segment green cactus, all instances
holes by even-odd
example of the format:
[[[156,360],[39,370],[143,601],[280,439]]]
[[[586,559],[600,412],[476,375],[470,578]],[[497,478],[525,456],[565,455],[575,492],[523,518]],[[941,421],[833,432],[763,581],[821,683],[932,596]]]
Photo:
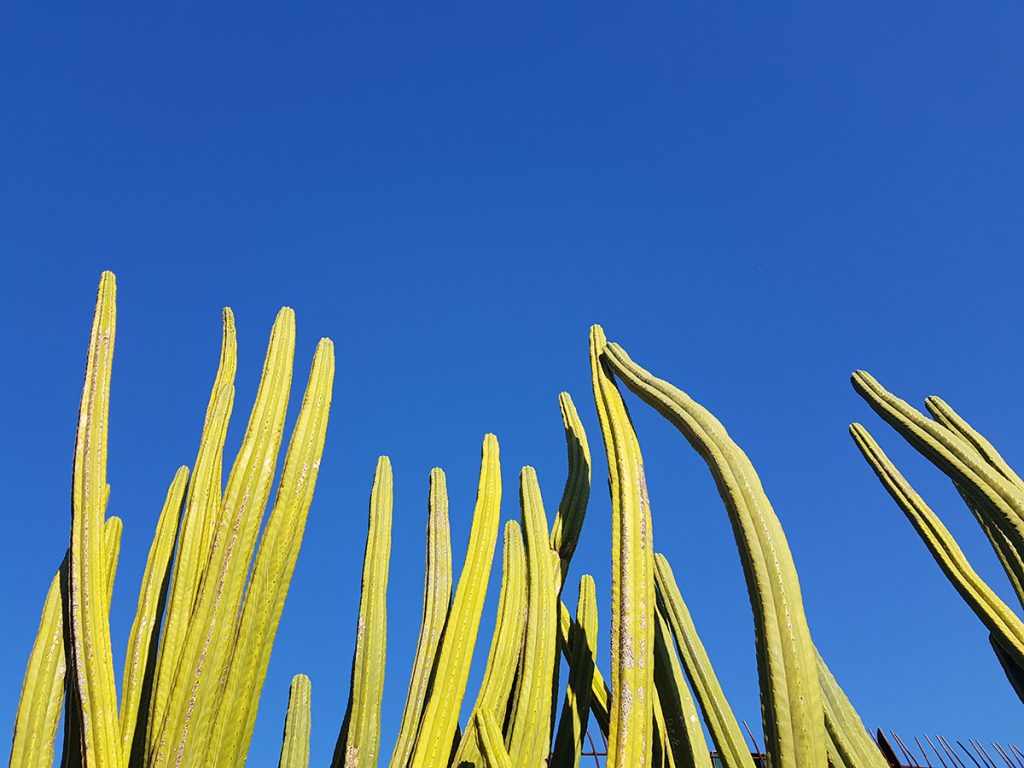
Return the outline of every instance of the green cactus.
[[[671,634],[661,610],[656,613],[656,629],[654,659],[655,686],[665,727],[665,742],[673,763],[681,768],[711,768],[710,755],[700,722],[699,715],[675,652]]]
[[[405,768],[411,757],[424,707],[430,693],[430,681],[451,603],[452,580],[452,562],[448,502],[445,473],[440,469],[435,467],[430,474],[425,578],[422,621],[402,720],[390,763],[391,768]]]
[[[678,389],[636,365],[619,345],[608,344],[604,353],[609,365],[630,389],[675,425],[702,457],[712,471],[730,517],[740,553],[755,618],[756,640],[765,735],[774,768],[824,765],[826,761],[826,736],[814,649],[803,608],[798,577],[784,532],[749,460],[714,416]]]
[[[826,728],[829,740],[829,764],[836,768],[888,768],[888,763],[866,730],[859,716],[846,695],[837,682],[819,653],[817,657],[819,677],[822,693]]]
[[[306,675],[300,674],[293,677],[290,685],[289,696],[282,747],[279,760],[279,768],[308,768],[310,755],[311,709],[311,683]]]
[[[146,729],[144,720],[140,727],[139,717],[147,717],[157,656],[156,652],[178,526],[188,481],[188,468],[183,466],[178,469],[168,490],[147,560],[125,658],[119,719],[121,738],[122,759],[125,765],[136,765],[141,761]]]
[[[382,456],[378,460],[370,503],[369,527],[364,558],[360,606],[348,704],[332,762],[332,768],[356,768],[376,766],[379,747],[379,733],[386,648],[386,598],[390,555],[393,496],[393,483],[391,465],[387,457]]]
[[[483,710],[491,714],[495,720],[504,716],[512,694],[519,660],[522,652],[527,605],[526,554],[520,525],[514,520],[505,523],[504,534],[501,589],[499,595],[497,618],[482,683],[472,712]],[[456,767],[479,765],[485,759],[479,750],[476,717],[471,717],[452,762]]]
[[[524,467],[520,476],[521,522],[526,546],[527,576],[527,614],[520,667],[506,742],[510,759],[516,766],[542,766],[549,753],[552,703],[551,680],[557,656],[557,599],[556,576],[559,561],[552,558],[548,542],[548,528],[536,474],[532,467]]]
[[[934,559],[963,598],[990,632],[996,637],[1003,649],[1019,664],[1024,664],[1024,623],[988,586],[971,566],[958,544],[936,515],[899,472],[867,431],[859,423],[850,426],[850,433],[861,452],[888,492],[904,512],[932,554]]]
[[[558,553],[560,560],[559,591],[568,571],[569,564],[575,551],[583,524],[589,499],[591,480],[591,456],[586,434],[572,399],[566,391],[559,394],[559,403],[567,447],[568,473],[561,500],[551,529],[550,548]]]
[[[674,637],[683,665],[724,768],[754,768],[739,725],[728,703],[678,587],[672,570],[666,558],[658,552],[655,557],[655,576],[660,610]]]
[[[458,715],[464,694],[490,572],[499,520],[501,485],[498,443],[494,435],[486,435],[483,445],[480,478],[467,555],[449,615],[448,625],[437,657],[433,687],[425,709],[411,764],[417,768],[429,768],[446,763],[451,756],[458,726]]]
[[[584,575],[580,581],[575,623],[579,629],[572,638],[568,659],[569,669],[569,678],[550,762],[551,768],[578,768],[585,736],[587,731],[596,661],[598,618],[595,583],[591,575]]]
[[[514,765],[505,748],[500,730],[494,717],[487,710],[481,710],[475,713],[473,721],[479,751],[483,757],[484,768],[510,768]]]
[[[602,733],[607,737],[609,733],[609,705],[611,694],[599,668],[595,665],[592,684],[590,706],[592,714]],[[578,636],[583,630],[578,623],[573,621],[572,617],[564,603],[559,601],[559,644],[561,651],[567,662],[571,664],[572,650]]]

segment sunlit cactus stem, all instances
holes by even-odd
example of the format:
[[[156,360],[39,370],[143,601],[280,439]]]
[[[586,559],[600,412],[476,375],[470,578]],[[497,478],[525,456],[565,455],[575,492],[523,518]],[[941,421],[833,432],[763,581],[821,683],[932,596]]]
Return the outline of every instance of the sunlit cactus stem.
[[[290,686],[287,712],[281,751],[279,761],[279,768],[308,768],[310,759],[311,705],[311,683],[306,675],[300,674],[293,677]]]
[[[572,639],[569,657],[569,677],[550,764],[551,768],[578,768],[583,745],[587,730],[596,662],[598,619],[596,588],[592,576],[584,575],[580,581],[575,623],[579,630]]]

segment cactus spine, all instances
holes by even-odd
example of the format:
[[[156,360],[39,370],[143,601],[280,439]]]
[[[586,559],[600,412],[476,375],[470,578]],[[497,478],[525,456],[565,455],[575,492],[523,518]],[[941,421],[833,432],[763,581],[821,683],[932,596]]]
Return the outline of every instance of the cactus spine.
[[[550,765],[554,768],[578,768],[589,717],[596,660],[598,617],[595,582],[591,576],[585,574],[580,581],[575,623],[578,629],[572,638],[568,662],[569,666],[569,678],[554,744]]]
[[[451,602],[452,578],[451,542],[446,478],[442,469],[434,468],[430,474],[425,578],[422,621],[406,701],[399,732],[390,763],[391,768],[405,768],[412,754],[424,706],[430,692],[430,680],[439,646],[441,642]]]
[[[390,555],[393,496],[393,482],[390,460],[382,455],[377,464],[370,504],[369,528],[363,566],[362,589],[348,705],[332,762],[332,768],[371,768],[378,763],[380,717],[386,649],[386,596]]]
[[[282,747],[279,762],[279,768],[308,768],[309,764],[311,721],[311,682],[305,674],[294,675],[290,685],[288,705]]]
[[[464,694],[490,572],[499,520],[501,488],[498,440],[492,435],[487,435],[483,443],[480,478],[467,555],[449,615],[448,623],[435,666],[433,689],[425,710],[411,765],[421,768],[429,768],[448,762],[458,726],[457,718]]]
[[[613,510],[612,633],[612,671],[609,761],[610,768],[649,768],[652,758],[650,745],[653,739],[653,665],[652,661],[655,601],[653,578],[653,548],[649,506],[640,452],[624,403],[612,378],[603,361],[606,341],[602,328],[595,326],[591,329],[590,354],[594,393],[606,450]]]

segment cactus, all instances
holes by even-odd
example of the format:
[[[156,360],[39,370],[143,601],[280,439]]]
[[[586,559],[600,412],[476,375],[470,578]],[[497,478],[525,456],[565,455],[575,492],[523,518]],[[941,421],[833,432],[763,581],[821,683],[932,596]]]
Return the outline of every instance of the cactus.
[[[485,710],[481,710],[475,713],[473,722],[479,750],[483,757],[484,763],[484,768],[510,768],[514,765],[506,750],[502,740],[502,736],[494,717]]]
[[[585,574],[580,581],[575,623],[579,629],[572,638],[570,652],[568,656],[569,678],[550,763],[551,768],[578,768],[589,716],[596,659],[598,620],[595,583],[591,576]]]
[[[566,576],[571,559],[575,551],[583,524],[589,499],[591,479],[591,459],[589,445],[583,426],[571,397],[566,391],[559,394],[559,403],[567,447],[568,473],[561,500],[551,529],[550,548],[559,554],[560,561],[559,592]]]
[[[655,576],[660,610],[673,634],[687,676],[692,686],[709,732],[716,746],[723,768],[754,768],[738,722],[731,710],[681,594],[667,559],[659,553],[655,557]]]
[[[148,716],[148,708],[157,657],[156,650],[178,524],[189,475],[188,468],[183,466],[178,469],[168,490],[147,560],[139,595],[137,609],[129,637],[122,678],[122,692],[119,719],[121,738],[122,760],[126,766],[140,759],[144,743],[145,721],[139,733],[140,737],[136,746],[136,734],[140,716]],[[133,751],[137,754],[133,762]]]
[[[535,470],[531,467],[524,467],[520,476],[521,520],[526,547],[527,575],[527,615],[520,667],[506,742],[510,759],[517,766],[542,766],[549,752],[552,698],[551,683],[553,668],[557,659],[557,593],[556,584],[557,560],[553,559],[548,544],[548,529]]]
[[[448,623],[435,666],[433,687],[425,709],[411,764],[417,768],[430,768],[445,763],[451,755],[458,725],[457,718],[464,694],[490,572],[499,520],[501,487],[498,443],[494,435],[487,435],[483,443],[480,478],[467,555],[449,615]]]
[[[826,729],[829,740],[829,763],[836,768],[887,768],[888,764],[883,755],[867,732],[860,718],[847,697],[836,681],[822,657],[818,654],[817,658],[819,677],[822,692]]]
[[[391,464],[388,458],[381,456],[377,463],[370,503],[369,527],[363,567],[361,598],[348,704],[332,762],[332,768],[355,768],[376,766],[379,747],[379,731],[386,649],[386,598],[390,553],[393,497]]]
[[[599,325],[591,328],[590,353],[594,394],[606,450],[613,512],[612,631],[612,671],[609,764],[612,768],[649,768],[652,758],[650,746],[653,738],[653,663],[654,619],[653,548],[649,506],[641,456],[627,411],[610,373],[604,365],[605,337]]]
[[[732,522],[755,615],[758,664],[767,749],[775,768],[826,764],[826,736],[814,650],[803,608],[798,577],[783,529],[748,458],[731,439],[719,421],[681,391],[636,365],[618,345],[609,343],[604,352],[610,366],[631,390],[647,402],[679,429],[710,467]]]
[[[1024,622],[992,591],[971,566],[953,537],[935,514],[898,471],[867,431],[859,423],[850,426],[851,434],[859,449],[886,489],[904,512],[949,580],[987,628],[997,639],[1004,650],[1019,664],[1024,664]]]
[[[665,741],[673,763],[681,768],[711,768],[709,752],[697,710],[676,655],[670,631],[662,612],[658,611],[656,615],[656,629],[654,659],[655,686],[665,727]]]
[[[391,768],[405,768],[412,754],[424,706],[430,692],[430,681],[438,649],[441,642],[451,602],[452,578],[451,543],[445,473],[440,469],[435,467],[430,474],[425,578],[422,621],[402,720],[390,763]]]
[[[311,682],[305,674],[294,675],[290,685],[288,704],[282,746],[279,761],[279,768],[309,768],[311,719]]]
[[[481,686],[472,712],[485,711],[495,718],[504,717],[513,689],[518,663],[521,656],[526,618],[527,593],[526,578],[526,554],[520,525],[515,520],[505,523],[504,535],[501,589],[499,595],[497,620]],[[476,718],[472,716],[451,764],[457,767],[480,764],[484,758],[479,749]]]
[[[591,712],[602,733],[607,737],[609,730],[609,705],[611,694],[599,668],[595,665],[591,690],[591,700],[590,704]],[[572,617],[564,603],[559,601],[559,646],[567,663],[571,663],[572,649],[577,637],[583,630],[578,623],[573,621]]]

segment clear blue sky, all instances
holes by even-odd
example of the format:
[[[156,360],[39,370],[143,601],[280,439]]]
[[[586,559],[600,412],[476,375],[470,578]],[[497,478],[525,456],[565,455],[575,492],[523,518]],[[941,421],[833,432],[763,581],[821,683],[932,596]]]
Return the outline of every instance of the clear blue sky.
[[[0,252],[6,317],[0,462],[5,493],[0,555],[5,629],[0,635],[0,732],[8,734],[44,591],[66,545],[72,446],[94,290],[101,268],[120,278],[110,451],[111,512],[124,517],[125,531],[112,619],[116,654],[122,654],[155,517],[174,467],[192,460],[217,356],[220,306],[235,308],[240,338],[240,375],[230,446],[237,445],[274,312],[287,303],[298,315],[297,381],[304,381],[316,339],[329,334],[339,351],[334,406],[323,469],[260,706],[250,765],[275,766],[289,678],[302,670],[313,678],[315,763],[329,759],[347,696],[368,496],[376,455],[391,455],[396,483],[383,743],[391,750],[419,623],[428,470],[438,464],[448,471],[457,564],[465,547],[482,434],[494,431],[502,443],[506,519],[517,516],[516,475],[522,464],[537,466],[549,512],[556,505],[566,469],[556,394],[566,388],[577,400],[595,447],[594,492],[571,582],[592,571],[602,597],[602,667],[607,671],[610,509],[586,359],[588,326],[597,321],[640,362],[685,389],[719,416],[756,465],[796,553],[813,635],[869,725],[1007,741],[1022,733],[1024,710],[1003,679],[983,631],[862,461],[845,431],[850,420],[864,421],[961,539],[980,571],[1009,599],[1004,577],[949,484],[873,416],[848,385],[848,373],[863,366],[913,402],[939,393],[989,435],[1019,469],[1024,463],[1020,393],[1024,211],[1024,8],[913,2],[852,8],[797,2],[758,9],[706,3],[648,5],[628,12],[588,4],[442,4],[277,12],[258,4],[227,12],[185,3],[154,10],[91,7],[42,16],[23,3],[0,11]],[[735,545],[708,471],[673,429],[629,396],[648,466],[658,548],[669,555],[737,714],[759,721],[751,619]],[[497,595],[493,580],[483,634],[488,637]]]

